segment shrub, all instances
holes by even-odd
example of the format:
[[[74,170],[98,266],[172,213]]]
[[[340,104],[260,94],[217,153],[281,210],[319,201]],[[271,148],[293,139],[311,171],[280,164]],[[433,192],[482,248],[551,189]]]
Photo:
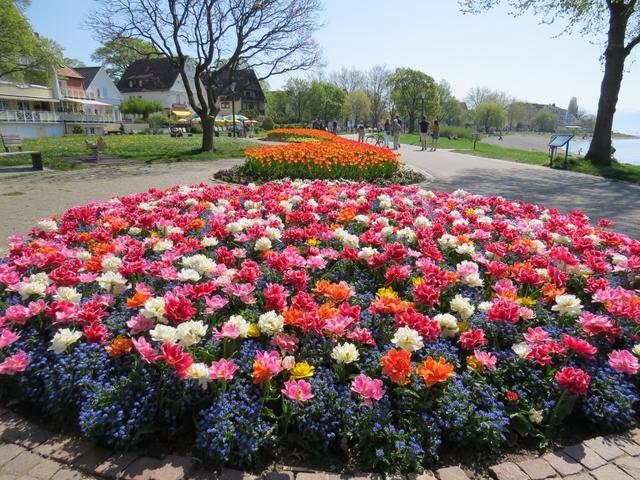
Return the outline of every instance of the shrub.
[[[274,122],[272,118],[268,116],[267,116],[263,118],[262,123],[262,128],[263,128],[268,131],[273,129],[274,127]]]
[[[459,139],[468,139],[472,140],[476,134],[473,129],[465,127],[442,125],[440,132],[442,137],[451,138],[455,137]]]
[[[72,128],[72,133],[75,134],[84,134],[85,130],[82,126],[78,125],[74,125]]]
[[[196,134],[202,134],[203,132],[202,126],[198,124],[193,124],[191,127],[191,133]]]

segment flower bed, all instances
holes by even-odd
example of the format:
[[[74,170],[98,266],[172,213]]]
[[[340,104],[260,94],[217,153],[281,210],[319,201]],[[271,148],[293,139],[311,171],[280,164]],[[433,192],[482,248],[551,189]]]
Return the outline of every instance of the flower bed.
[[[295,128],[282,128],[268,131],[264,139],[270,141],[275,141],[296,143],[303,142],[318,142],[342,140],[341,138],[327,131],[315,129]]]
[[[264,180],[288,178],[311,179],[350,179],[371,180],[389,177],[399,169],[400,165],[397,154],[387,149],[347,140],[340,141],[291,143],[286,145],[253,147],[245,151],[246,161],[241,167],[242,173],[251,177]]]
[[[518,436],[547,441],[571,418],[603,431],[623,428],[637,417],[640,299],[637,295],[640,243],[608,230],[606,221],[594,227],[580,211],[565,215],[541,207],[458,192],[437,194],[414,187],[380,187],[313,182],[272,183],[257,187],[205,186],[175,187],[73,208],[61,217],[40,222],[28,239],[12,239],[9,254],[0,261],[0,393],[30,400],[52,416],[77,424],[84,434],[115,449],[161,439],[168,445],[194,446],[201,456],[218,464],[250,465],[279,446],[302,445],[317,454],[342,448],[364,469],[412,471],[437,461],[438,452],[451,448],[496,449]]]

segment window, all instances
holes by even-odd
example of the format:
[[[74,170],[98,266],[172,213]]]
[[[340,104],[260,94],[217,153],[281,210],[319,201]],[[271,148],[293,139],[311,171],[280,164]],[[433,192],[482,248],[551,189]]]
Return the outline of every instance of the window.
[[[230,102],[228,102],[224,101],[226,102],[221,102],[221,108],[225,109],[229,109],[231,105],[230,106]]]
[[[0,100],[0,111],[4,110],[8,110],[9,108],[9,102],[6,100]]]
[[[129,87],[132,88],[133,86],[133,82],[131,79],[129,82]]]
[[[97,98],[100,98],[100,88],[97,88],[96,90],[97,94]]]
[[[138,86],[141,87],[142,87],[143,83],[143,82],[142,80],[138,80]]]

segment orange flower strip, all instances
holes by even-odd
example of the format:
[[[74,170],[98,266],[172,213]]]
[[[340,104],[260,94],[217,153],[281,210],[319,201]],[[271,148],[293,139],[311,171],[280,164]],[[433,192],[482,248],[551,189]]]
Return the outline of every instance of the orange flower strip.
[[[395,383],[399,385],[405,385],[409,383],[409,378],[412,372],[411,355],[409,351],[397,349],[390,349],[387,353],[381,360],[382,369],[382,373],[386,375]]]
[[[399,155],[388,149],[360,143],[331,134],[327,132],[310,130],[323,137],[325,141],[315,141],[272,146],[255,147],[245,150],[246,161],[242,168],[243,172],[255,177],[267,179],[288,177],[297,178],[324,178],[337,179],[341,178],[362,179],[372,179],[388,177],[400,167]],[[291,131],[305,132],[304,129],[291,129]],[[350,212],[345,212],[346,219],[350,216]]]
[[[445,361],[444,357],[440,357],[438,361],[429,356],[422,364],[417,367],[416,372],[419,376],[421,376],[428,387],[431,387],[437,383],[442,383],[455,376],[454,367],[453,365]]]

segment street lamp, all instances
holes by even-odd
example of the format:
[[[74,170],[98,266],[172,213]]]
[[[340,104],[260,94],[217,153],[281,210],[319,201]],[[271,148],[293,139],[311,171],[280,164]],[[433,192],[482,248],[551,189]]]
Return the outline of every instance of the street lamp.
[[[235,113],[235,93],[236,83],[235,81],[231,83],[230,88],[232,96],[232,136],[236,138],[236,134]]]

